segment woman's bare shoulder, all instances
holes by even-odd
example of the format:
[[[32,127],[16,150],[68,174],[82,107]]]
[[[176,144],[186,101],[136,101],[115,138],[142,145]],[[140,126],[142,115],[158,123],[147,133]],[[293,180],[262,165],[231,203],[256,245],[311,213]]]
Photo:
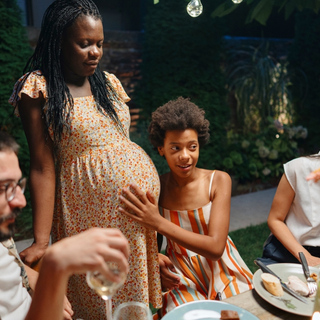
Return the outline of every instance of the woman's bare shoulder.
[[[215,180],[219,181],[220,182],[231,182],[231,179],[230,175],[226,172],[218,170],[215,170]]]
[[[211,202],[215,196],[215,195],[220,194],[229,194],[229,192],[231,197],[231,189],[232,185],[231,178],[229,174],[223,171],[217,170],[215,170],[215,174],[212,183],[210,196]]]
[[[198,173],[198,177],[199,179],[203,179],[203,178],[211,180],[212,175],[214,174],[214,176],[212,180],[212,183],[217,182],[221,183],[231,181],[229,174],[223,171],[217,170],[199,169]]]

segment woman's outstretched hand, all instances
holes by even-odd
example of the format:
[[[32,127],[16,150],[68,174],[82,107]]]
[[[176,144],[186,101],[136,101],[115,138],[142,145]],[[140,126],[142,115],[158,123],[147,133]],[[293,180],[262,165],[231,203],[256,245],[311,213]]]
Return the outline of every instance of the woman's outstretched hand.
[[[120,199],[123,205],[119,209],[120,212],[125,214],[129,217],[138,222],[144,226],[151,229],[156,230],[160,223],[163,218],[160,214],[158,208],[158,204],[156,199],[152,192],[148,191],[144,193],[139,189],[137,185],[131,184],[129,188],[123,188],[123,192],[124,196],[120,195]],[[128,189],[130,188],[133,192]]]

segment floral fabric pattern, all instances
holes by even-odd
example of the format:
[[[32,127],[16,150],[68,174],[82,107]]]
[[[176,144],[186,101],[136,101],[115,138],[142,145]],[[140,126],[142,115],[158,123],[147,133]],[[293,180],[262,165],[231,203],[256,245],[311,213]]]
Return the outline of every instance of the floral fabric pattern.
[[[138,301],[148,305],[152,303],[155,308],[161,307],[162,302],[156,237],[155,232],[147,229],[118,212],[119,196],[123,187],[128,187],[130,183],[134,182],[144,191],[150,190],[159,196],[160,184],[157,172],[151,160],[145,152],[129,138],[130,115],[126,102],[130,100],[123,89],[121,83],[114,75],[105,73],[119,96],[121,103],[114,102],[114,106],[124,130],[120,130],[112,119],[98,110],[93,96],[74,98],[74,106],[71,114],[70,133],[64,133],[61,140],[55,144],[56,170],[56,195],[52,233],[53,242],[79,233],[91,227],[116,228],[121,230],[129,241],[131,252],[129,260],[130,270],[125,283],[118,291],[113,298],[113,309],[121,303],[129,301]],[[74,275],[70,279],[68,287],[68,297],[75,312],[74,318],[82,318],[88,320],[106,319],[104,301],[86,284],[85,275]],[[21,91],[18,82],[14,90],[20,90],[19,97],[23,92],[33,98],[39,97],[39,90],[47,99],[46,80],[39,71],[35,71],[30,74]],[[14,92],[10,102],[15,105]],[[53,141],[53,131],[49,128],[50,135]]]

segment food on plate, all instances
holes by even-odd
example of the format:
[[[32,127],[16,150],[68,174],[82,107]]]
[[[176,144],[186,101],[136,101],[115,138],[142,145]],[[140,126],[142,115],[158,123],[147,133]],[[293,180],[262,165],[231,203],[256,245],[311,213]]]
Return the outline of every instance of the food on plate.
[[[268,273],[262,273],[261,276],[263,283],[267,291],[273,295],[277,296],[281,296],[284,294],[283,291],[280,281],[278,278]]]
[[[316,273],[311,273],[310,277],[312,278],[317,282],[318,281],[318,277]]]
[[[288,277],[288,282],[287,284],[289,288],[293,290],[299,294],[303,296],[309,296],[309,289],[306,283],[304,282],[296,276],[292,275]]]
[[[239,316],[237,312],[238,311],[228,310],[222,310],[221,313],[221,315],[220,319],[227,320],[240,320]]]

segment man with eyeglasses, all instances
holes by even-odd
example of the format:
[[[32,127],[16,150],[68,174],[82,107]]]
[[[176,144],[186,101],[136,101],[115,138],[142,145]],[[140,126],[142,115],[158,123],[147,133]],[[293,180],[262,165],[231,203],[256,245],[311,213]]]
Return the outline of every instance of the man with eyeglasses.
[[[26,186],[26,179],[22,175],[19,165],[17,155],[19,147],[12,137],[0,131],[0,269],[0,320],[51,320],[72,319],[72,309],[67,307],[63,312],[63,306],[68,278],[71,274],[97,270],[108,279],[117,282],[121,280],[109,271],[105,261],[115,261],[123,272],[128,272],[128,264],[129,246],[127,241],[121,232],[115,229],[104,229],[94,228],[72,237],[62,240],[48,248],[43,258],[41,269],[38,277],[37,273],[22,263],[17,253],[13,240],[15,219],[26,204],[26,200],[23,194]],[[31,299],[29,292],[31,287],[35,288]]]

